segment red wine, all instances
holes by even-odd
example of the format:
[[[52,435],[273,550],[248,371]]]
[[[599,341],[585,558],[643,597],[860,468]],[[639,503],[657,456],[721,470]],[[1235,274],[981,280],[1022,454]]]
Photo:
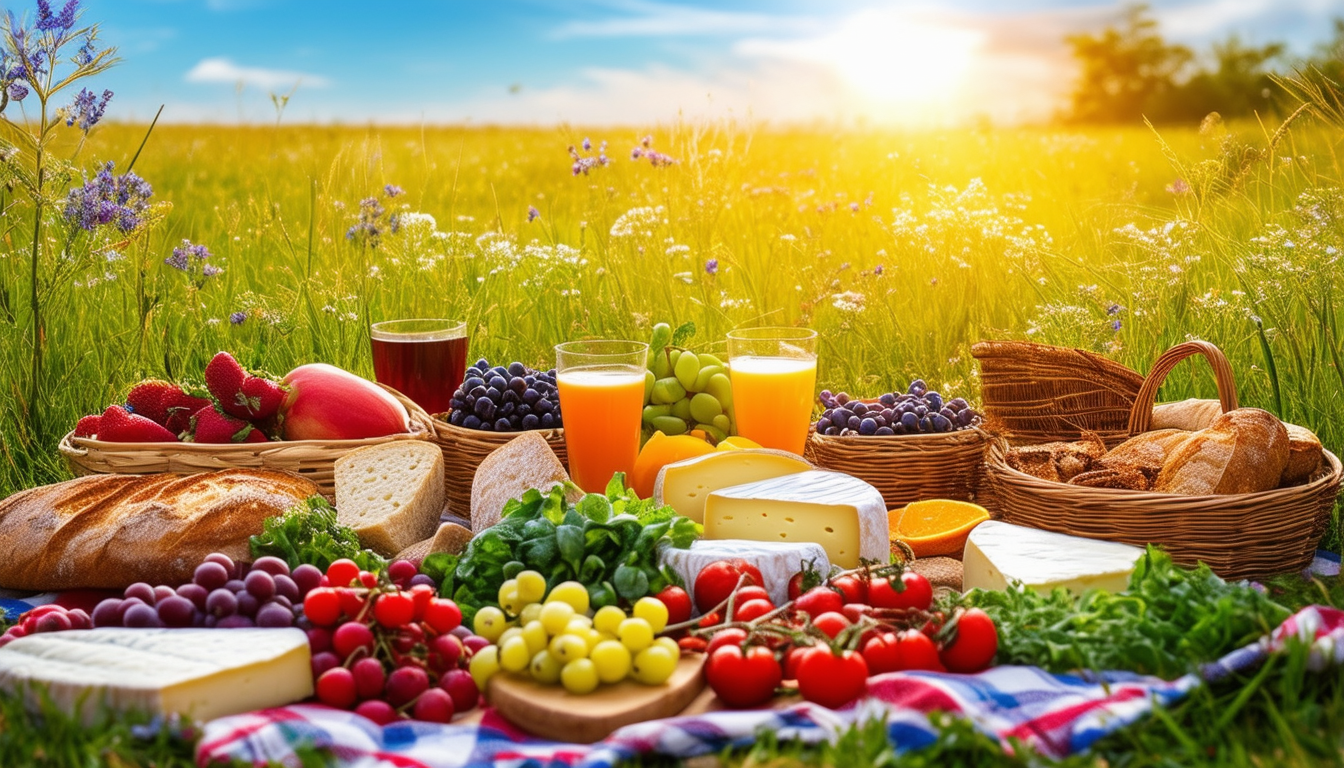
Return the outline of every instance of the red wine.
[[[451,339],[394,341],[376,338],[372,339],[372,351],[375,374],[378,381],[397,390],[421,406],[431,415],[447,412],[452,394],[463,383],[469,339],[463,336]]]

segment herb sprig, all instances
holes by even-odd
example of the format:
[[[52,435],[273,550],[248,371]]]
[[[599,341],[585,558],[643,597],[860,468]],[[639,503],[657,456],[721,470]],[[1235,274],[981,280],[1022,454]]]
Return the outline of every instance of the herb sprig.
[[[269,555],[283,559],[293,568],[305,563],[313,565],[324,571],[335,560],[346,558],[353,560],[365,571],[382,571],[388,562],[376,553],[362,548],[354,530],[338,522],[336,509],[323,497],[316,494],[279,517],[268,518],[263,525],[263,533],[250,537],[249,546],[253,558]]]

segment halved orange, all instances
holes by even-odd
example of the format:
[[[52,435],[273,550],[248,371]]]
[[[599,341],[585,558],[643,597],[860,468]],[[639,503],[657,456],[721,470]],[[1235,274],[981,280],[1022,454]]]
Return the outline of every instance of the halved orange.
[[[960,558],[970,531],[980,523],[989,519],[989,512],[981,506],[965,501],[935,499],[913,502],[902,508],[893,509],[888,512],[890,536],[892,540],[901,540],[909,546],[917,557],[950,556]]]

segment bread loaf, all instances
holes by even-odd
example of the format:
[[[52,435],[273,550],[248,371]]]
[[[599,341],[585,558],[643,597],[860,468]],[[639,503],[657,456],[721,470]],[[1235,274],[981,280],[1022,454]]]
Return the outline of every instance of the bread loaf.
[[[442,450],[427,441],[403,440],[370,445],[347,453],[335,462],[335,500],[339,522],[354,529],[362,545],[384,556],[390,556],[421,540],[431,537],[437,529],[445,501],[445,482]]]
[[[1169,455],[1153,487],[1156,492],[1186,495],[1236,494],[1260,492],[1278,487],[1289,458],[1289,437],[1284,425],[1272,414],[1256,408],[1241,408],[1223,414],[1206,429],[1193,433]]]
[[[545,494],[555,486],[569,482],[569,475],[544,437],[534,431],[526,431],[493,451],[479,464],[473,479],[471,494],[471,523],[473,532],[478,533],[498,523],[504,506],[509,500],[518,498],[529,489],[536,489]],[[570,501],[581,499],[581,492],[570,495]]]
[[[415,543],[396,554],[395,559],[404,559],[411,560],[422,559],[431,554],[443,552],[451,554],[459,554],[464,551],[472,536],[471,531],[460,525],[453,523],[443,523],[439,527],[435,535],[431,538]]]
[[[120,589],[136,582],[175,585],[190,581],[196,566],[211,552],[221,552],[235,559],[250,560],[248,538],[261,532],[265,518],[281,514],[320,490],[311,481],[289,473],[260,469],[232,469],[191,475],[95,475],[22,491],[0,502],[0,587],[21,590],[50,591],[80,588]]]
[[[1105,443],[1095,433],[1086,433],[1081,440],[1070,442],[1055,442],[1038,445],[1011,448],[1006,455],[1007,464],[1014,469],[1039,478],[1056,482],[1068,482],[1072,477],[1091,470],[1095,461],[1106,453]]]
[[[1123,442],[1096,462],[1093,470],[1074,477],[1068,482],[1081,486],[1138,490],[1147,490],[1151,489],[1169,454],[1194,433],[1177,429],[1166,429],[1144,433]]]
[[[1297,485],[1308,481],[1317,473],[1323,460],[1324,450],[1320,441],[1312,431],[1300,426],[1284,423],[1289,439],[1289,459],[1279,485]]]
[[[1221,403],[1217,400],[1191,398],[1181,401],[1154,405],[1150,428],[1154,430],[1177,429],[1188,431],[1197,431],[1209,427],[1222,413]]]

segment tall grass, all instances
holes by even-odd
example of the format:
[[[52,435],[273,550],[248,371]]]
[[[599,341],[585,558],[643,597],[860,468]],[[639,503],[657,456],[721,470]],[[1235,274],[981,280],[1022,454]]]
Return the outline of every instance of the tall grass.
[[[628,156],[642,136],[630,130],[562,129],[157,126],[134,166],[173,210],[157,235],[75,277],[46,309],[45,414],[39,430],[18,415],[29,349],[23,253],[30,243],[9,198],[0,202],[0,437],[0,494],[67,476],[55,445],[81,414],[99,411],[142,376],[195,377],[215,350],[232,349],[246,365],[278,372],[320,358],[369,376],[368,324],[392,317],[451,316],[469,320],[473,356],[549,364],[552,344],[580,336],[646,337],[653,321],[695,321],[706,344],[742,323],[808,324],[821,333],[820,386],[871,395],[904,385],[917,376],[974,400],[978,395],[970,344],[983,337],[1023,338],[1095,349],[1141,371],[1166,347],[1194,336],[1224,347],[1239,374],[1241,400],[1317,430],[1332,450],[1344,445],[1340,324],[1344,205],[1339,194],[1341,133],[1302,119],[1273,139],[1274,125],[1206,125],[1203,129],[985,130],[903,133],[869,130],[753,130],[731,125],[674,125],[653,132],[654,146],[679,161],[663,168]],[[144,136],[145,125],[104,125],[92,132],[80,158],[124,166]],[[197,285],[162,261],[182,238],[209,245],[224,273]],[[611,163],[574,177],[566,146],[608,140]],[[1163,397],[1211,396],[1211,378],[1194,365],[1171,376]],[[385,208],[378,244],[345,236],[371,195]],[[400,185],[406,193],[388,198],[386,184]]]

